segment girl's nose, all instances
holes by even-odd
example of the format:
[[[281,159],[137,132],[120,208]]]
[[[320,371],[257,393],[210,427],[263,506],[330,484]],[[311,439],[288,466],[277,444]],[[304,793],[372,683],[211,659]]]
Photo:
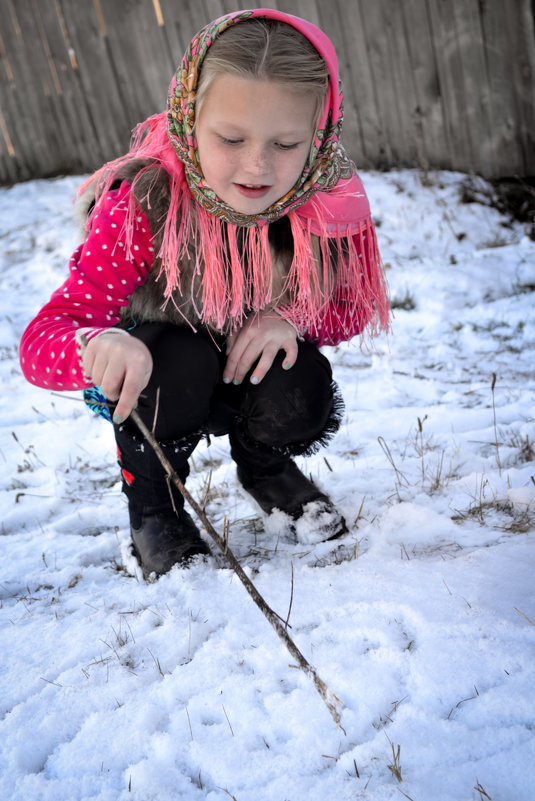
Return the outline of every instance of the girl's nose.
[[[248,152],[246,158],[246,167],[252,174],[261,174],[269,172],[269,156],[266,149],[261,147],[252,147]]]

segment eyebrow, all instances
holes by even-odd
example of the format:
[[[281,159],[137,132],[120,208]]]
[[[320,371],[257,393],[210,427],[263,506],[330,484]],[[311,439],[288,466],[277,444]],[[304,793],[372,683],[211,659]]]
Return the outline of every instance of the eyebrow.
[[[219,131],[223,127],[226,133],[230,133],[237,136],[244,136],[247,132],[242,129],[232,121],[225,121],[216,119],[216,120],[211,121],[210,126],[213,130]],[[308,128],[302,127],[303,128],[288,129],[276,132],[272,138],[297,138],[308,137],[310,132],[309,132]]]

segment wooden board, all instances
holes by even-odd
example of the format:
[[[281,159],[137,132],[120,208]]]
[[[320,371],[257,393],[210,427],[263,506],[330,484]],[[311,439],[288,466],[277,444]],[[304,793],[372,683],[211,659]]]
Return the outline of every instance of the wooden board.
[[[332,39],[338,54],[345,99],[343,144],[362,168],[412,167],[453,169],[490,177],[535,175],[535,33],[531,0],[348,0],[273,0],[268,6],[301,16],[321,26]],[[208,22],[229,11],[250,8],[247,0],[4,0],[0,24],[0,184],[69,172],[86,172],[126,151],[133,126],[147,117],[165,109],[169,83],[192,36]]]

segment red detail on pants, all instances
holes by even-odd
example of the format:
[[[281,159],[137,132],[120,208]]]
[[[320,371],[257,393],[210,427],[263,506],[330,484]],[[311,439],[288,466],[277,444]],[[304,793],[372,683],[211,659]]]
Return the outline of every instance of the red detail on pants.
[[[124,469],[122,469],[121,472],[123,477],[129,486],[130,485],[135,481],[135,478],[131,473]]]

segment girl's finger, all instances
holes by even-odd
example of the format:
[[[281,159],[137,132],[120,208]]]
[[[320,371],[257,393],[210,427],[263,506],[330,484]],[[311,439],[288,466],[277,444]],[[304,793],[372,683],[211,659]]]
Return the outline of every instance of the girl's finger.
[[[91,351],[89,354],[86,348],[82,355],[81,359],[81,363],[84,374],[91,379],[94,367],[94,355]]]
[[[91,341],[85,351],[82,360],[82,364],[85,374],[97,385],[101,385],[108,367],[109,359],[106,350],[101,347],[99,342]]]
[[[276,346],[264,349],[262,356],[250,379],[251,383],[257,384],[261,381],[272,366],[277,354],[280,350],[284,350],[285,355],[282,362],[283,369],[288,370],[292,368],[298,356],[298,350],[297,341],[285,347],[280,348]]]
[[[108,363],[105,371],[99,383],[104,395],[111,400],[116,400],[120,397],[125,379],[126,371],[112,364]]]
[[[223,375],[223,381],[226,383],[233,381],[239,382],[245,373],[240,378],[239,373],[239,366],[241,363],[248,346],[247,340],[245,336],[238,336],[234,342],[228,354]]]
[[[226,354],[228,355],[231,351],[236,340],[239,334],[239,332],[235,332],[233,333],[228,335],[226,339]]]
[[[137,405],[138,397],[144,386],[140,386],[140,383],[137,377],[130,372],[126,374],[113,415],[113,421],[116,423],[121,423],[129,416],[133,408]]]
[[[283,369],[288,370],[292,368],[296,361],[298,356],[298,345],[296,340],[291,343],[291,344],[284,348],[285,352],[285,357],[283,360]]]
[[[271,367],[279,349],[277,346],[267,346],[263,351],[250,379],[251,383],[255,384],[259,384]]]

